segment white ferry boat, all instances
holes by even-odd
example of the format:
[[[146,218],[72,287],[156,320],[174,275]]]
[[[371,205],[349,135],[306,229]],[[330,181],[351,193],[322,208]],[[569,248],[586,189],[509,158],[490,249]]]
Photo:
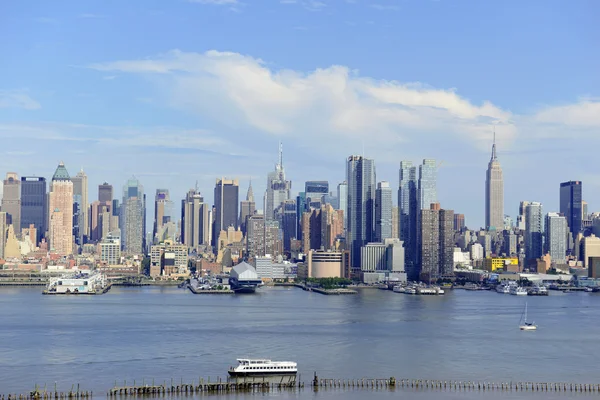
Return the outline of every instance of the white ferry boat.
[[[277,362],[266,359],[238,359],[238,366],[229,368],[228,374],[233,377],[256,376],[290,375],[297,375],[297,363],[294,362],[284,361]]]
[[[509,290],[509,293],[512,295],[527,295],[528,293],[526,288],[518,286],[511,286]]]
[[[75,272],[63,274],[61,277],[50,278],[47,288],[43,292],[43,294],[85,294],[89,295],[106,293],[111,287],[105,274],[94,272],[84,271],[86,272]]]
[[[403,286],[398,285],[393,287],[393,292],[398,293],[405,293],[406,289],[404,286]]]

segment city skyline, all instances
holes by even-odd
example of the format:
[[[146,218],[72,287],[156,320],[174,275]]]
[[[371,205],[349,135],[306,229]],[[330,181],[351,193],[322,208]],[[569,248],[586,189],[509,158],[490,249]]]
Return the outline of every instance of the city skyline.
[[[592,150],[599,144],[600,110],[596,42],[598,28],[591,17],[599,12],[597,3],[548,5],[542,1],[514,4],[508,14],[501,4],[434,2],[410,2],[384,12],[364,2],[331,2],[309,11],[303,4],[264,3],[229,6],[183,1],[149,10],[144,2],[133,0],[127,4],[83,4],[69,0],[53,7],[10,4],[3,30],[14,39],[6,46],[9,61],[0,66],[0,137],[6,138],[0,170],[49,177],[60,158],[75,172],[83,165],[92,188],[105,181],[120,186],[126,175],[138,176],[149,192],[168,187],[173,198],[183,198],[196,181],[210,202],[212,182],[219,175],[239,179],[242,185],[252,177],[257,197],[266,191],[265,174],[271,170],[278,141],[286,145],[286,179],[298,183],[310,180],[328,180],[332,185],[344,179],[344,158],[355,153],[377,160],[379,178],[395,185],[399,161],[433,158],[444,163],[439,172],[438,199],[443,206],[465,214],[468,226],[484,226],[484,207],[480,182],[492,139],[492,125],[496,125],[498,152],[505,180],[505,212],[514,216],[518,202],[524,199],[540,200],[548,209],[559,210],[554,182],[586,181],[586,196],[594,210],[593,199],[600,197],[600,182],[594,170]],[[577,153],[580,159],[566,168],[547,160]],[[481,26],[496,26],[499,19],[513,33],[501,36]],[[538,171],[534,186],[522,171]],[[461,43],[461,52],[448,52],[448,43]],[[590,34],[572,36],[572,24]],[[264,40],[265,31],[277,31],[277,37]],[[130,17],[135,15],[136,29],[131,28]],[[417,23],[427,14],[428,25]],[[513,60],[519,59],[518,75]],[[579,60],[575,71],[571,60]]]

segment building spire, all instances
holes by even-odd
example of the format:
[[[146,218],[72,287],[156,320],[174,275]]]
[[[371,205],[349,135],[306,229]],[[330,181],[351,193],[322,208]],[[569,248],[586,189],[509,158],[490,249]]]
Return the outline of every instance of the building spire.
[[[496,136],[495,127],[494,125],[493,136],[493,143],[492,150],[491,161],[493,161],[497,160],[496,147]]]
[[[279,150],[278,165],[278,169],[284,168],[283,167],[283,150],[282,143],[280,140],[279,145]]]
[[[250,181],[247,193],[246,200],[247,201],[254,202],[254,198],[251,179],[250,177]]]

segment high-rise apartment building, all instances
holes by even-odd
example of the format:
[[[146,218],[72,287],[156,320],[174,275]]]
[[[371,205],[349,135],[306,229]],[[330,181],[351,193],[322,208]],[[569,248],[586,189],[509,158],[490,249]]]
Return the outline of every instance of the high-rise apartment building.
[[[208,245],[211,243],[212,223],[210,216],[211,210],[210,204],[204,202],[202,195],[193,189],[187,193],[186,197],[182,202],[181,231],[181,239],[184,244],[191,248],[196,248],[201,245]]]
[[[99,185],[98,188],[98,200],[102,203],[108,202],[112,202],[113,200],[113,186],[107,183],[108,182],[103,182],[105,183]]]
[[[399,173],[398,203],[399,209],[399,232],[400,240],[404,243],[405,251],[405,266],[407,274],[410,279],[414,280],[418,278],[418,273],[417,269],[418,259],[418,218],[417,173],[417,168],[413,165],[411,161],[401,161]]]
[[[453,274],[454,232],[453,226],[454,220],[454,212],[451,210],[445,210],[441,209],[439,203],[432,203],[429,209],[421,210],[420,225],[421,223],[421,257],[419,279],[426,281],[431,281],[441,277]]]
[[[155,213],[153,231],[153,240],[155,243],[159,243],[166,239],[164,229],[166,225],[173,221],[174,213],[174,209],[173,202],[171,201],[168,189],[157,189],[155,195]]]
[[[251,181],[250,181],[245,201],[240,201],[240,220],[239,218],[240,229],[245,236],[247,232],[247,218],[250,216],[255,214],[256,209]]]
[[[464,230],[465,226],[465,215],[463,214],[454,214],[454,230],[458,232],[460,232]]]
[[[392,191],[389,182],[385,181],[377,183],[375,207],[375,240],[378,242],[382,242],[386,239],[392,238],[392,206],[393,208]]]
[[[485,191],[485,224],[487,230],[503,230],[504,226],[504,189],[503,174],[501,166],[497,158],[495,139],[495,132],[494,135],[494,142],[492,146],[492,152],[488,167],[486,174]]]
[[[60,162],[53,176],[48,197],[49,209],[49,241],[50,249],[61,255],[69,255],[73,253],[73,209],[74,205],[73,196],[73,184],[67,171],[63,162]]]
[[[285,170],[283,164],[283,152],[282,145],[280,142],[279,147],[279,158],[274,170],[268,174],[267,185],[267,190],[265,196],[265,218],[268,220],[272,220],[276,218],[275,213],[284,201],[290,199],[291,181],[286,181],[285,174]]]
[[[526,205],[525,212],[525,238],[524,236],[526,250],[525,251],[525,256],[527,260],[535,260],[539,258],[543,255],[544,220],[542,212],[542,204],[538,202],[531,202]]]
[[[77,206],[74,209],[74,225],[77,228],[73,230],[77,245],[82,245],[86,242],[89,235],[89,212],[88,189],[88,178],[82,168],[71,180],[73,183],[74,204]]]
[[[565,217],[556,213],[549,213],[546,215],[545,228],[545,244],[546,252],[550,255],[552,263],[561,264],[566,263],[568,223]]]
[[[265,255],[265,222],[264,215],[259,214],[255,214],[247,218],[247,234],[246,251],[249,257],[252,258]]]
[[[145,206],[145,196],[143,187],[135,177],[131,177],[123,188],[123,200],[121,206],[121,216],[120,220],[121,228],[121,242],[125,253],[137,255],[144,253],[145,249],[145,220],[146,213]]]
[[[9,225],[12,224],[15,228],[15,232],[20,235],[21,221],[21,182],[17,174],[13,172],[7,172],[6,178],[3,182],[3,195],[1,205],[1,210],[7,213],[7,221]]]
[[[568,182],[564,182],[560,184],[560,211],[566,218],[571,234],[574,240],[580,231],[581,233],[582,225],[583,206],[582,203],[582,181],[570,181]]]
[[[347,162],[346,181],[348,185],[347,208],[347,213],[346,217],[348,222],[346,243],[351,254],[351,267],[357,270],[360,266],[361,260],[361,247],[374,240],[375,234],[375,207],[376,173],[374,160],[354,155],[347,158]]]
[[[35,244],[38,244],[45,235],[47,230],[47,202],[48,196],[46,190],[46,179],[42,177],[21,177],[21,229],[29,228],[32,224],[36,229],[36,240]]]
[[[239,199],[239,184],[237,179],[232,180],[223,178],[217,178],[214,191],[215,215],[213,234],[213,245],[216,245],[220,232],[231,226],[237,229],[239,215],[238,211]]]
[[[392,209],[392,238],[399,239],[399,207],[397,206],[393,206]]]

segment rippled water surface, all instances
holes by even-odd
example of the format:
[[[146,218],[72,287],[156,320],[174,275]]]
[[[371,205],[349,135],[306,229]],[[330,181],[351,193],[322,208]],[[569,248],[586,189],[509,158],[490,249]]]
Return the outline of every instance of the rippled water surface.
[[[261,357],[298,362],[302,380],[308,382],[316,371],[320,377],[347,379],[367,377],[485,381],[600,382],[600,295],[584,293],[557,294],[546,297],[523,297],[484,292],[451,291],[443,297],[411,296],[368,288],[353,296],[325,296],[292,288],[264,288],[254,295],[223,296],[196,295],[178,288],[145,287],[141,288],[113,288],[108,294],[100,296],[42,296],[39,288],[0,288],[0,393],[24,393],[37,385],[69,390],[74,383],[98,394],[104,393],[115,384],[179,382],[227,376],[225,371],[240,357]],[[482,393],[399,389],[395,391],[326,389],[315,393],[307,388],[302,391],[268,394],[282,399],[350,399],[402,397],[420,399],[478,399]],[[588,397],[584,395],[504,393],[485,393],[488,398],[543,398]],[[517,326],[526,300],[529,306],[529,316],[540,326],[537,332],[520,332]],[[226,397],[242,398],[265,397],[261,394],[239,394]]]

